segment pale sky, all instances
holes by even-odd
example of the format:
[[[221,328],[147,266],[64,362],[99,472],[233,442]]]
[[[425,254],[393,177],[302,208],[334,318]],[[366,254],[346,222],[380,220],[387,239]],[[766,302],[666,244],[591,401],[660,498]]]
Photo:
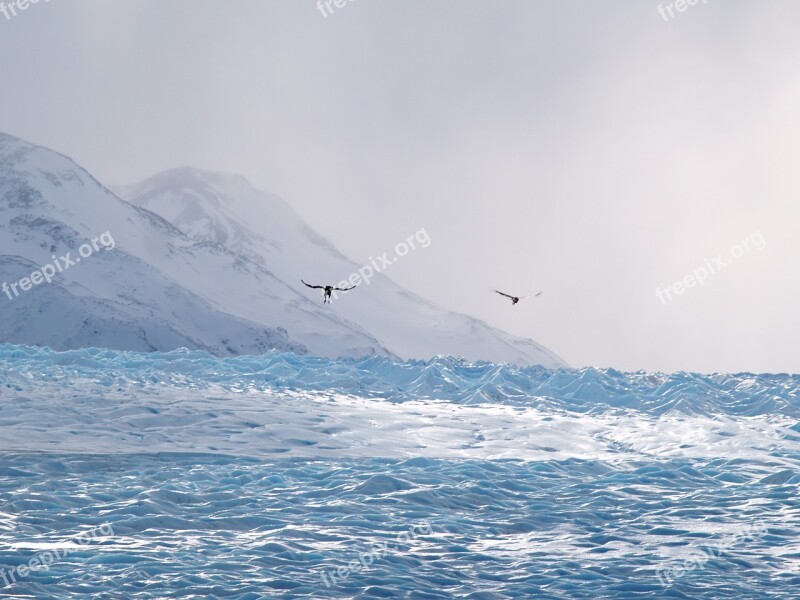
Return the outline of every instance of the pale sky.
[[[187,165],[244,175],[260,188],[280,195],[351,259],[366,262],[424,226],[433,242],[397,263],[385,274],[430,300],[544,344],[572,365],[672,371],[800,371],[798,259],[800,255],[800,4],[795,0],[703,0],[666,22],[656,1],[488,0],[352,0],[325,18],[313,0],[42,0],[8,20],[0,12],[0,130],[70,155],[105,184],[131,184],[165,169]],[[655,293],[707,265],[720,255],[731,264],[664,304]],[[541,299],[514,307],[488,290],[495,287],[519,294],[545,290]]]

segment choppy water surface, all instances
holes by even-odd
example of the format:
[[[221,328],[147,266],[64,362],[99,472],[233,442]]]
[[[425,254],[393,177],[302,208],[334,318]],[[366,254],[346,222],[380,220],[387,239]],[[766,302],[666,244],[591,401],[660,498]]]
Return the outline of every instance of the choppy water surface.
[[[89,350],[62,353],[17,346],[0,346],[0,583],[0,597],[57,598],[640,598],[800,598],[799,377],[787,375],[624,374],[611,370],[552,371],[466,363],[450,358],[402,363],[381,359],[335,361],[281,354],[220,360],[201,353],[136,354]]]

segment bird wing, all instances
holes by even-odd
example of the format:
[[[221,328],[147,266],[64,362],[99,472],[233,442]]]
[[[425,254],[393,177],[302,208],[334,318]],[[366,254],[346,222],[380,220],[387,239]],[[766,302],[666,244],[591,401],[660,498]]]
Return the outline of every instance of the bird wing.
[[[520,301],[521,300],[538,297],[542,295],[543,292],[541,290],[540,292],[530,295],[520,297]]]
[[[311,285],[307,283],[303,280],[300,281],[308,287],[314,289],[324,289],[324,286]]]
[[[335,289],[333,290],[346,292],[356,288],[358,286],[354,285],[348,288],[337,288],[339,287],[333,288]]]
[[[513,299],[514,297],[508,294],[501,292],[497,290],[494,290],[496,293],[501,295],[505,297]]]

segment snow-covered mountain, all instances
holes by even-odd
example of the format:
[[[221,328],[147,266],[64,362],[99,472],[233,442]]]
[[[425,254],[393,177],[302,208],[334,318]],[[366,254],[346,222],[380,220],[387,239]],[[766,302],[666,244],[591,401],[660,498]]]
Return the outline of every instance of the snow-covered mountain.
[[[122,199],[65,156],[0,133],[0,283],[16,284],[70,251],[74,260],[81,245],[107,232],[114,248],[100,247],[74,265],[27,291],[0,293],[0,341],[49,346],[58,349],[95,346],[126,350],[204,349],[219,355],[263,352],[269,348],[328,356],[392,355],[404,358],[427,358],[439,354],[522,364],[565,365],[560,359],[536,343],[501,332],[476,319],[445,310],[409,292],[382,275],[331,305],[322,305],[319,293],[301,286],[300,276],[324,282],[344,279],[360,267],[305,224],[285,201],[255,189],[242,177],[184,169],[166,172],[134,186],[117,190]]]
[[[267,269],[213,244],[196,243],[160,217],[121,200],[68,158],[7,135],[0,135],[0,282],[6,282],[10,291],[0,293],[0,341],[50,346],[57,349],[93,346],[132,350],[166,350],[182,347],[204,349],[218,355],[260,353],[272,348],[327,356],[389,354],[373,337],[285,285]],[[70,260],[79,260],[78,248],[107,231],[114,241],[114,249],[101,249],[54,276],[52,283],[42,283],[25,292],[18,283],[46,265],[63,262],[59,257],[71,252]]]
[[[116,189],[121,196],[135,205],[159,214],[196,241],[217,244],[268,268],[278,277],[292,285],[298,285],[302,276],[308,281],[338,283],[364,267],[345,257],[328,241],[309,227],[289,205],[279,198],[256,189],[242,177],[185,168],[161,173],[137,185]],[[525,364],[564,365],[561,360],[536,343],[501,332],[474,318],[448,311],[404,289],[383,274],[377,274],[370,282],[331,305],[330,310],[359,325],[374,335],[383,345],[402,358],[425,358],[440,354]],[[300,287],[301,292],[318,302],[320,293]]]

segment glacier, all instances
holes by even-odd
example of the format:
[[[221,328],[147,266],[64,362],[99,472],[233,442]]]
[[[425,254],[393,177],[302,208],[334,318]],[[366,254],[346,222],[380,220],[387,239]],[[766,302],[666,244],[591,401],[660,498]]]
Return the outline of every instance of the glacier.
[[[800,472],[800,376],[788,374],[623,373],[614,370],[525,367],[441,356],[426,360],[401,360],[388,356],[338,359],[276,351],[223,358],[199,349],[144,353],[92,348],[65,351],[5,343],[0,348],[0,597],[41,598],[470,598],[793,598],[800,583]],[[67,555],[25,573],[25,565],[49,552]],[[82,543],[75,541],[102,526],[113,532]]]

